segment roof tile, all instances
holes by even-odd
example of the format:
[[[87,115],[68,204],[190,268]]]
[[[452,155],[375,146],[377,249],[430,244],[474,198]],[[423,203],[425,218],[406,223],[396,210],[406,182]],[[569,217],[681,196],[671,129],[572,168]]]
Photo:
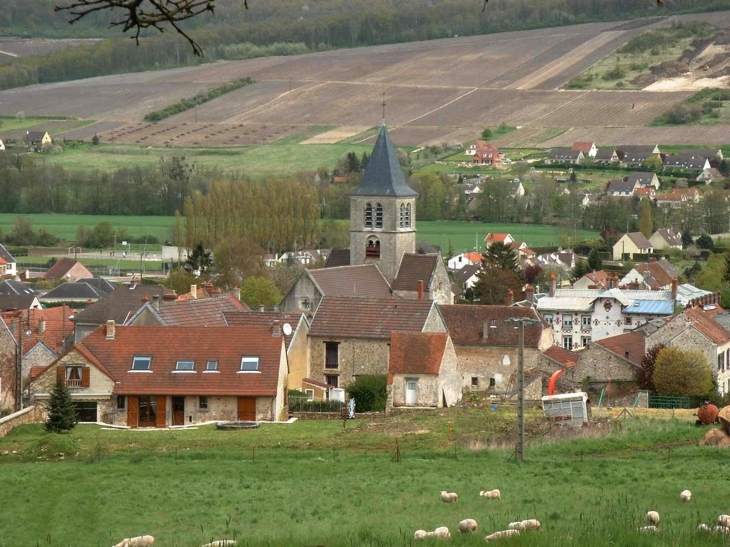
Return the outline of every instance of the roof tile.
[[[396,277],[393,283],[393,290],[410,291],[418,291],[418,281],[423,281],[427,291],[436,268],[440,259],[439,255],[421,255],[408,253],[404,254]]]
[[[504,321],[509,318],[521,318],[540,319],[534,309],[510,306],[474,305],[440,305],[439,307],[452,339],[456,345],[503,346],[509,347],[518,345],[518,331],[515,324]],[[525,325],[525,347],[538,347],[543,329],[543,324]],[[487,339],[484,338],[484,326],[487,322],[488,334]]]
[[[448,333],[429,333],[415,332],[393,331],[391,337],[391,343],[389,363],[389,377],[393,374],[439,374],[448,338]]]

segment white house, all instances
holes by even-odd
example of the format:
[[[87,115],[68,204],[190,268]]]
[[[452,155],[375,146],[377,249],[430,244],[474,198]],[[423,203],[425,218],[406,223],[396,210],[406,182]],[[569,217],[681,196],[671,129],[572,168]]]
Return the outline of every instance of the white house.
[[[482,256],[479,252],[466,252],[455,256],[451,258],[447,261],[447,266],[450,271],[455,271],[459,270],[465,266],[469,265],[480,264]]]
[[[598,151],[596,146],[594,142],[581,141],[577,141],[573,143],[572,148],[573,151],[582,151],[585,157],[595,158]]]
[[[4,142],[0,138],[0,151],[4,151],[6,150]]]
[[[613,247],[613,260],[622,260],[625,254],[629,254],[629,259],[633,259],[633,255],[636,253],[645,254],[652,253],[654,248],[648,239],[640,232],[636,232],[632,233],[628,233],[621,237]]]
[[[0,276],[8,275],[15,276],[17,275],[17,265],[16,261],[12,255],[8,252],[2,244],[0,244]]]
[[[682,236],[681,232],[670,227],[666,228],[662,228],[656,231],[649,239],[654,248],[660,250],[671,248],[682,249]]]

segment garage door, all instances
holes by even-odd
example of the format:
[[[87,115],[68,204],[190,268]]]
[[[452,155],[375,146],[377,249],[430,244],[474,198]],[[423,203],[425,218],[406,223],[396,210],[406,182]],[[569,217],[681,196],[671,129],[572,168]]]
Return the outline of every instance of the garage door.
[[[74,402],[75,410],[76,408],[77,420],[80,422],[97,422],[97,402],[84,402],[80,401],[78,402]]]

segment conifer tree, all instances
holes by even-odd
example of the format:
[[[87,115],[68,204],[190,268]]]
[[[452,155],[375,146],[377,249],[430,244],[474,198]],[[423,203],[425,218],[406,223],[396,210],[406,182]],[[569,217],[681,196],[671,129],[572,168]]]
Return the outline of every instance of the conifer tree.
[[[73,429],[77,422],[76,411],[69,392],[64,382],[56,382],[51,395],[48,408],[48,418],[45,425],[46,431],[55,433],[59,433]]]

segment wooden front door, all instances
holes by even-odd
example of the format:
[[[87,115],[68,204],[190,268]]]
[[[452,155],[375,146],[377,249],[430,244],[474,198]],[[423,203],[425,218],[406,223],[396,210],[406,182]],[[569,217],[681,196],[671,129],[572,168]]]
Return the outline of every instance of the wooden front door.
[[[155,426],[159,428],[163,428],[167,426],[167,415],[166,410],[167,396],[159,396],[155,398],[157,403],[156,414],[156,421]]]
[[[138,426],[141,427],[157,427],[157,397],[153,396],[139,396],[139,403]]]
[[[139,396],[127,396],[127,403],[128,407],[127,412],[127,425],[132,428],[138,427],[139,405]]]
[[[238,397],[238,405],[237,420],[242,421],[256,421],[256,397]]]
[[[185,421],[185,397],[172,397],[172,425],[177,426],[184,425]]]

